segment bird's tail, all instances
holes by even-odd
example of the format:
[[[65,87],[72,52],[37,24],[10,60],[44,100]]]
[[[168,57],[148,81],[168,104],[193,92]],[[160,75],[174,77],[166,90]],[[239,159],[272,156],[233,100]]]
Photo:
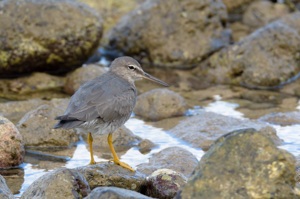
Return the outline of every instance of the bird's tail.
[[[85,122],[83,121],[81,121],[73,118],[69,118],[64,115],[63,116],[59,116],[54,119],[57,120],[61,120],[52,128],[56,129],[61,128],[68,129],[75,128],[79,126]]]

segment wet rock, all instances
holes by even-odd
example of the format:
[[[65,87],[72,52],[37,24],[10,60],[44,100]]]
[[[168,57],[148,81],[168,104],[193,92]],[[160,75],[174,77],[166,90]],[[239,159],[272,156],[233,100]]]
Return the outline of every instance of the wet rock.
[[[41,105],[45,103],[45,101],[40,99],[29,99],[31,100],[21,101],[9,101],[4,103],[0,103],[0,115],[1,115],[7,118],[14,123],[16,123],[28,112]]]
[[[175,68],[190,68],[194,67],[196,63],[205,58],[212,53],[225,46],[229,43],[230,37],[230,31],[226,29],[227,17],[227,13],[225,7],[221,0],[213,1],[206,0],[200,1],[195,0],[177,1],[169,1],[150,0],[143,2],[139,7],[123,17],[117,25],[108,34],[109,44],[106,48],[120,51],[126,55],[133,56],[144,63],[150,63],[156,66]]]
[[[143,139],[138,136],[134,135],[130,130],[123,125],[124,126],[122,126],[114,132],[112,137],[113,139],[113,144],[117,152],[124,151],[125,151],[133,147],[133,146],[137,146],[142,140]],[[97,150],[99,149],[103,150],[104,149],[109,149],[109,146],[107,140],[108,135],[107,134],[103,135],[96,134],[94,135],[93,136],[93,148]],[[82,133],[82,138],[83,136],[84,140],[87,140],[87,133]]]
[[[21,135],[15,125],[5,118],[0,116],[0,138],[1,136],[0,145],[0,169],[7,168],[9,168],[17,166],[23,162],[24,151],[23,140]]]
[[[66,80],[64,87],[64,91],[69,94],[72,95],[80,86],[81,85],[88,81],[93,79],[107,72],[107,69],[103,66],[99,64],[87,64],[89,65],[84,65],[67,75]]]
[[[77,134],[74,130],[58,129],[53,129],[53,127],[57,121],[53,119],[58,115],[62,115],[68,103],[69,99],[64,99],[60,100],[58,99],[56,100],[52,100],[51,103],[42,105],[24,115],[17,125],[18,128],[23,137],[24,141],[26,147],[38,148],[57,147],[67,147],[79,140],[79,136]]]
[[[247,8],[243,16],[243,23],[249,26],[254,29],[261,27],[289,13],[289,9],[287,5],[282,3],[274,3],[270,1],[253,1]]]
[[[182,121],[174,128],[168,131],[173,134],[177,137],[189,143],[193,146],[202,148],[204,150],[208,150],[212,143],[218,138],[223,135],[235,130],[249,128],[254,128],[264,134],[271,139],[275,143],[280,145],[281,141],[276,134],[276,130],[272,127],[262,122],[254,121],[246,119],[237,119],[232,117],[220,115],[215,113],[209,112],[199,111],[198,115],[190,117]]]
[[[128,170],[113,163],[99,163],[95,165],[91,165],[77,168],[76,170],[84,175],[88,182],[91,189],[93,189],[100,186],[113,186],[117,187],[131,190],[140,192],[141,186],[145,181],[145,175],[144,175],[138,171],[132,172]]]
[[[186,104],[184,98],[182,97],[178,94],[170,90],[166,89],[155,89],[148,92],[144,93],[139,96],[138,96],[136,105],[134,109],[134,113],[139,116],[143,117],[144,119],[157,121],[166,118],[177,116],[182,116],[186,110]]]
[[[265,136],[253,129],[245,129],[232,132],[218,139],[206,154],[202,158],[199,164],[195,170],[192,176],[177,198],[298,198],[293,191],[295,184],[295,160],[293,156],[287,152],[278,148]]]
[[[198,161],[194,155],[190,152],[180,147],[169,147],[155,154],[149,159],[149,163],[143,163],[137,166],[137,170],[147,175],[149,175],[155,171],[159,169],[170,169],[183,174],[184,176],[188,177],[193,171],[198,163]]]
[[[6,183],[5,179],[0,175],[0,199],[14,199],[14,197],[12,193],[7,186]]]
[[[287,126],[291,125],[300,124],[300,112],[296,111],[294,112],[280,113],[271,113],[264,116],[258,119],[260,121],[268,122],[269,123],[283,126]]]
[[[242,85],[251,88],[260,88],[264,89],[269,88],[275,88],[283,84],[298,73],[300,71],[299,62],[300,30],[299,32],[300,26],[297,22],[300,18],[300,13],[295,13],[297,14],[288,15],[282,19],[269,24],[257,30],[237,43],[216,53],[209,58],[208,62],[200,65],[195,72],[203,81],[208,81],[214,83],[225,83],[237,85]]]
[[[151,175],[147,177],[147,180],[145,189],[145,195],[147,195],[156,198],[165,199],[169,199],[173,198],[180,189],[181,188],[186,184],[187,180],[188,179],[181,174],[171,170],[167,169],[159,169],[151,174]]]
[[[155,144],[151,141],[147,139],[142,140],[139,144],[138,143],[139,151],[143,154],[149,153],[152,149],[153,148],[155,147]]]
[[[129,190],[116,187],[98,187],[94,189],[93,190],[85,199],[151,199],[151,198],[136,192]]]
[[[102,19],[96,12],[83,4],[71,0],[55,1],[46,1],[24,0],[20,3],[14,0],[0,1],[0,9],[1,13],[0,24],[1,27],[0,34],[2,38],[0,45],[0,72],[2,76],[13,75],[37,71],[67,71],[82,64],[97,47],[102,34]]]
[[[64,78],[55,76],[44,73],[40,73],[36,72],[26,76],[13,79],[0,79],[0,97],[2,97],[13,100],[22,100],[27,99],[38,98],[49,99],[55,97],[55,95],[59,97],[64,96],[60,92],[64,84]]]
[[[115,26],[122,16],[126,14],[136,8],[140,3],[146,1],[144,0],[128,0],[126,1],[112,0],[108,3],[103,1],[93,0],[78,0],[88,5],[100,13],[103,19],[103,26],[104,32],[103,34],[105,35],[107,31],[111,29],[114,25]]]
[[[48,173],[42,176],[32,183],[24,193],[22,194],[21,199],[36,198],[66,198],[71,199],[78,198],[82,198],[88,195],[91,191],[89,186],[86,180],[83,175],[76,171],[64,168],[62,168]]]

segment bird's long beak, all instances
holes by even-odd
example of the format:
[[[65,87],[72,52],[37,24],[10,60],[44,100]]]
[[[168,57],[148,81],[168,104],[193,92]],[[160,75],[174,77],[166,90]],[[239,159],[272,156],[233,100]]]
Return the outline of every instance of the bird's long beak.
[[[147,73],[144,73],[143,77],[146,79],[150,80],[157,83],[167,87],[170,86],[168,84],[157,78],[156,78],[153,76]]]

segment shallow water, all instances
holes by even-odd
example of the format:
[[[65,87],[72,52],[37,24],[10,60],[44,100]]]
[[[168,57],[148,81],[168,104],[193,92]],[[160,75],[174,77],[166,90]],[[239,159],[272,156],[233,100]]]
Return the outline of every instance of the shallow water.
[[[149,154],[143,154],[139,152],[138,148],[134,147],[128,150],[125,154],[121,156],[121,160],[126,162],[135,168],[139,164],[147,162],[153,153],[156,153],[167,147],[176,146],[182,147],[188,150],[196,156],[199,161],[204,153],[200,148],[194,148],[190,145],[172,136],[162,129],[150,125],[139,119],[133,117],[124,125],[128,128],[135,134],[145,139],[149,139],[158,146],[151,151]],[[216,95],[213,102],[204,107],[195,106],[194,109],[187,110],[187,115],[197,115],[198,112],[203,110],[212,112],[241,119],[246,118],[243,113],[236,110],[239,106],[238,104],[224,101],[223,102],[220,96]],[[296,156],[300,155],[300,125],[294,125],[282,127],[277,125],[271,125],[276,129],[279,137],[284,140],[284,144],[279,147],[287,150]],[[39,166],[29,163],[25,163],[20,166],[24,171],[24,181],[19,193],[14,196],[19,197],[24,192],[33,181],[47,172],[52,170],[43,169]],[[73,168],[86,165],[89,163],[89,155],[85,142],[79,141],[73,154],[71,159],[62,166],[68,168]],[[95,156],[95,161],[109,161]],[[300,105],[294,108],[300,110]]]

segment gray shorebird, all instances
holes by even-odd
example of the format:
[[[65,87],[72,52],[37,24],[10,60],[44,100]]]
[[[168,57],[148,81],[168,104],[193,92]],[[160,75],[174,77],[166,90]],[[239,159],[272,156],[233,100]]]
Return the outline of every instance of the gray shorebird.
[[[168,86],[168,84],[158,79],[143,71],[139,63],[135,59],[125,56],[116,59],[112,62],[108,72],[82,85],[74,94],[71,98],[68,106],[64,114],[55,118],[55,119],[60,121],[53,128],[62,128],[69,129],[74,128],[84,132],[88,133],[87,141],[89,145],[90,153],[90,164],[95,164],[92,145],[93,143],[93,134],[108,134],[108,143],[113,156],[113,162],[132,171],[134,171],[132,167],[120,160],[114,149],[112,142],[112,133],[121,126],[129,119],[134,107],[136,103],[137,91],[134,82],[143,78],[151,80],[164,86]]]

